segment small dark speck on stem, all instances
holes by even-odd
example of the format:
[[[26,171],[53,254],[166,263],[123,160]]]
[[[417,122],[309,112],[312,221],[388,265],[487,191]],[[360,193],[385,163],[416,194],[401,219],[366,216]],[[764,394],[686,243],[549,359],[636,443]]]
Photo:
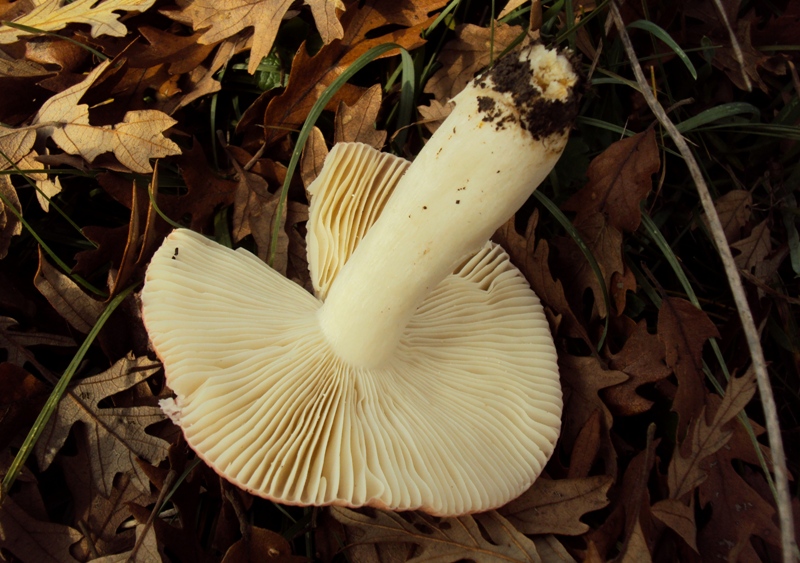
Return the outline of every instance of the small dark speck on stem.
[[[456,204],[460,204],[460,200],[456,200]]]
[[[423,206],[423,209],[426,210],[427,210],[427,206]]]

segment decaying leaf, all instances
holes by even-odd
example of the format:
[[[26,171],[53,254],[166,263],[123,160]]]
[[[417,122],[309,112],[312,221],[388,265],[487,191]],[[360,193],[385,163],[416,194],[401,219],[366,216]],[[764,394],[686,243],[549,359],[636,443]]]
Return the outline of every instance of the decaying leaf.
[[[34,121],[37,126],[37,133],[42,137],[50,137],[67,153],[81,156],[90,162],[103,153],[112,152],[122,164],[135,172],[144,173],[153,172],[148,160],[181,153],[180,148],[173,142],[163,136],[163,132],[177,122],[164,113],[154,110],[129,111],[125,115],[122,123],[111,126],[92,126],[89,121],[89,106],[78,102],[92,85],[112,62],[106,61],[99,65],[80,83],[52,97],[43,104]]]
[[[70,547],[81,539],[82,535],[78,530],[59,524],[39,521],[33,518],[17,505],[12,498],[5,498],[0,513],[0,547],[12,553],[22,561],[41,563],[68,563],[78,561],[70,555]]]
[[[50,32],[62,29],[72,23],[86,24],[92,26],[91,37],[107,36],[124,37],[129,31],[119,20],[119,12],[143,12],[152,6],[156,0],[104,0],[100,2],[93,0],[75,0],[69,3],[62,0],[40,0],[32,3],[33,9],[13,20],[15,24],[33,27],[41,31]],[[0,44],[12,43],[30,32],[3,25],[0,29]]]
[[[412,543],[418,547],[408,562],[436,561],[444,563],[467,559],[480,563],[494,563],[501,561],[539,562],[540,558],[533,542],[514,528],[508,521],[495,511],[455,518],[432,518],[419,513],[398,513],[376,510],[373,517],[342,507],[331,507],[333,517],[349,528],[354,528],[361,532],[356,542],[361,543]],[[488,539],[482,534],[481,529],[486,532]]]
[[[692,502],[688,505],[676,499],[668,498],[657,502],[651,508],[651,514],[678,534],[694,551],[699,553],[696,540],[697,530],[694,514],[695,509]]]
[[[421,121],[430,132],[434,134],[441,124],[451,112],[455,104],[451,103],[444,104],[434,99],[426,106],[418,106],[417,108],[422,119]]]
[[[499,512],[519,531],[527,535],[540,534],[581,535],[589,530],[589,526],[579,520],[587,512],[601,509],[609,503],[606,494],[613,481],[613,477],[608,475],[577,479],[567,479],[553,480],[540,478],[522,495],[501,508]]]
[[[108,497],[112,493],[114,478],[119,473],[129,473],[135,486],[144,491],[149,491],[149,483],[136,461],[137,456],[156,464],[166,456],[168,443],[145,432],[146,427],[165,419],[160,409],[155,407],[115,408],[102,408],[98,406],[102,400],[131,387],[153,375],[160,369],[160,365],[145,358],[128,357],[119,361],[105,372],[82,380],[70,386],[44,430],[35,450],[40,467],[44,470],[50,465],[66,440],[73,425],[78,422],[84,423],[81,431],[87,432],[90,446],[89,469],[92,478],[101,492]]]

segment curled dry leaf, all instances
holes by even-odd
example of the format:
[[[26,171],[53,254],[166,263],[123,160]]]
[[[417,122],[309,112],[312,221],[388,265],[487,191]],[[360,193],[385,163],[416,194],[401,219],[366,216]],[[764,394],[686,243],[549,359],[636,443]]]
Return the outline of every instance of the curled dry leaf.
[[[222,559],[222,563],[259,563],[266,560],[275,563],[306,563],[307,558],[292,555],[291,547],[288,541],[279,534],[263,528],[252,527],[248,529],[247,535],[236,542],[229,548]]]
[[[152,463],[159,463],[167,454],[168,443],[145,432],[147,427],[166,418],[158,407],[104,408],[99,407],[101,401],[135,385],[157,372],[162,366],[145,358],[134,358],[130,356],[119,361],[103,373],[86,378],[70,386],[49,421],[36,445],[35,452],[41,469],[45,470],[52,462],[66,440],[74,424],[80,421],[84,424],[90,443],[89,470],[92,478],[101,492],[107,496],[112,493],[114,479],[117,473],[130,473],[135,486],[144,491],[149,491],[149,483],[136,461],[140,457]]]
[[[770,230],[768,224],[768,220],[765,220],[754,227],[750,235],[730,245],[732,249],[736,249],[739,253],[733,258],[738,268],[749,272],[755,268],[764,261],[771,251],[771,247]]]
[[[119,12],[143,12],[152,6],[156,0],[104,0],[100,2],[93,0],[76,0],[69,2],[62,0],[44,0],[37,2],[31,2],[32,9],[20,17],[14,18],[13,23],[35,28],[40,31],[50,32],[59,30],[73,23],[77,23],[90,25],[92,38],[107,35],[123,38],[129,31],[119,20]],[[12,43],[30,32],[3,25],[0,29],[0,44]]]
[[[148,160],[181,153],[180,148],[173,142],[163,136],[163,132],[177,122],[164,113],[154,110],[129,111],[125,115],[122,123],[109,126],[94,126],[89,123],[89,105],[77,103],[112,62],[107,60],[99,65],[80,83],[54,96],[43,104],[34,121],[37,126],[37,133],[43,137],[52,137],[58,146],[68,153],[81,156],[90,162],[103,153],[112,152],[122,164],[134,172],[143,173],[153,172]]]
[[[738,241],[741,237],[741,229],[746,225],[750,218],[752,210],[752,194],[746,190],[732,190],[717,199],[714,204],[716,210],[723,228],[727,241],[731,243]],[[702,218],[707,224],[707,219],[704,213]]]

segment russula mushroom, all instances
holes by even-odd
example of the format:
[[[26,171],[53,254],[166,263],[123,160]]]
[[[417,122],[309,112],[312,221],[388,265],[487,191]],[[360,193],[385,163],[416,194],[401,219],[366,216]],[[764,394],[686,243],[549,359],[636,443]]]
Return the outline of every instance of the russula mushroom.
[[[230,250],[186,229],[175,230],[156,253],[147,272],[142,297],[145,324],[176,397],[171,409],[190,446],[221,475],[251,493],[287,504],[369,506],[399,510],[420,509],[437,516],[479,512],[502,505],[522,493],[542,471],[559,435],[562,400],[553,341],[540,302],[502,248],[488,241],[493,232],[517,210],[549,172],[563,150],[577,107],[577,76],[566,56],[537,45],[505,58],[454,98],[455,108],[412,163],[361,144],[335,145],[309,192],[308,260],[316,295],[311,295],[242,249]]]

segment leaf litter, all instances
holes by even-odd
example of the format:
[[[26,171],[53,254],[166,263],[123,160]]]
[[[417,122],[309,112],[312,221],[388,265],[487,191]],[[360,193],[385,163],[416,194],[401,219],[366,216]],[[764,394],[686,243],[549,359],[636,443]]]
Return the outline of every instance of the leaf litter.
[[[561,439],[544,475],[518,498],[496,511],[453,518],[337,507],[308,511],[271,505],[232,488],[194,458],[156,404],[170,393],[148,346],[135,296],[122,303],[48,422],[25,472],[0,507],[0,550],[22,561],[255,561],[265,552],[278,561],[440,561],[775,560],[780,537],[770,482],[770,450],[762,443],[754,382],[724,287],[716,275],[716,251],[704,235],[708,228],[669,144],[626,82],[605,78],[593,85],[566,155],[582,166],[558,167],[542,190],[561,207],[562,219],[530,202],[494,235],[540,297],[557,340],[565,402]],[[306,193],[332,143],[357,141],[412,157],[449,110],[448,100],[507,49],[537,33],[547,43],[563,35],[597,78],[626,73],[591,4],[570,15],[512,0],[497,18],[439,0],[306,1],[303,5],[279,0],[184,0],[155,6],[151,1],[66,2],[47,0],[0,5],[0,17],[17,25],[0,27],[0,87],[8,93],[0,108],[0,272],[19,302],[0,300],[0,443],[10,460],[76,346],[102,315],[107,298],[89,294],[76,273],[113,295],[141,279],[149,257],[175,221],[267,259],[276,223],[280,227],[275,268],[310,290],[305,253]],[[787,132],[789,140],[750,142],[759,130],[735,118],[716,125],[737,128],[728,138],[712,129],[691,133],[719,187],[715,205],[738,266],[753,283],[752,308],[766,326],[765,346],[784,387],[798,383],[796,279],[787,276],[793,231],[784,217],[796,199],[796,109],[789,76],[795,54],[760,49],[773,33],[784,44],[800,41],[791,6],[784,13],[738,12],[733,3],[724,2],[743,56],[741,63],[711,0],[689,7],[687,27],[680,30],[666,16],[657,22],[707,64],[714,95],[686,90],[695,105],[675,104],[676,119],[687,118],[720,102],[747,101],[746,79],[772,100],[774,112],[755,126]],[[417,56],[417,113],[402,147],[395,146],[399,92],[396,49],[339,89],[309,138],[283,214],[277,206],[295,136],[322,92],[367,50],[390,41]],[[641,43],[642,53],[659,62],[651,68],[663,102],[681,63]],[[671,258],[642,232],[642,214],[647,214],[670,242]],[[703,310],[692,304],[685,283],[702,293]],[[52,251],[69,265],[59,270],[45,257]],[[598,263],[600,279],[582,253],[583,244]],[[647,17],[626,4],[626,22]],[[606,322],[609,336],[601,349],[594,349]],[[54,494],[54,473],[67,485]],[[561,221],[568,221],[577,237],[567,236]],[[681,272],[663,266],[673,257]],[[608,132],[630,128],[621,139]]]

